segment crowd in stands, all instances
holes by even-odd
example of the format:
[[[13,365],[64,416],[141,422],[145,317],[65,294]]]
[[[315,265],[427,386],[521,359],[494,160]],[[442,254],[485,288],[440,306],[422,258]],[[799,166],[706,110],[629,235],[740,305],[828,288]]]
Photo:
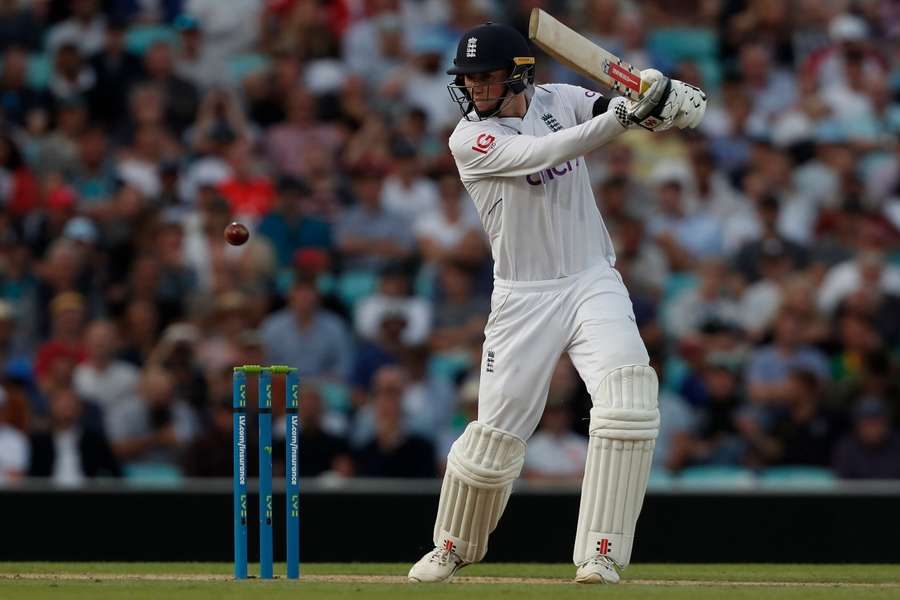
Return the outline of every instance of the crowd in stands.
[[[510,22],[524,31],[531,6],[542,6],[635,66],[654,67],[709,91],[710,106],[698,131],[628,132],[587,158],[597,201],[617,249],[617,267],[629,287],[638,323],[661,381],[662,430],[654,458],[654,477],[678,477],[707,468],[757,473],[802,466],[837,478],[900,479],[900,8],[891,0],[555,1],[452,0],[0,0],[0,482],[34,475],[72,486],[94,477],[227,477],[231,475],[231,372],[236,364],[286,364],[301,373],[302,476],[431,477],[440,474],[450,444],[477,412],[478,377],[493,276],[489,245],[445,143],[460,115],[447,93],[445,72],[461,32],[486,20]],[[590,396],[564,355],[554,374],[545,415],[527,450],[525,478],[575,481],[584,465]],[[538,53],[537,82],[564,82],[606,92]],[[244,247],[226,246],[222,231],[233,219],[247,224],[253,235]]]

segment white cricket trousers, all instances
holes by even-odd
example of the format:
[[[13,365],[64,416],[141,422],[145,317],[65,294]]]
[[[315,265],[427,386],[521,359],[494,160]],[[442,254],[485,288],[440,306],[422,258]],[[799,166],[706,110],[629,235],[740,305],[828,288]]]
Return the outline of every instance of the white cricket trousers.
[[[486,326],[479,387],[478,421],[529,440],[543,415],[551,376],[562,353],[567,352],[593,399],[604,376],[613,369],[630,365],[649,365],[649,358],[637,327],[630,298],[618,272],[606,263],[567,277],[553,280],[521,282],[496,279],[491,299],[491,312]]]

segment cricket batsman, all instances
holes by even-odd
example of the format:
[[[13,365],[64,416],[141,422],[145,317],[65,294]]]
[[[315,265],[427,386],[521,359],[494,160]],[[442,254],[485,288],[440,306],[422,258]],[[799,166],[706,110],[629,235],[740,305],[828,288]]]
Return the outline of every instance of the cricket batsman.
[[[655,440],[659,431],[658,383],[637,328],[629,295],[616,269],[612,243],[594,199],[584,156],[635,126],[654,131],[698,126],[706,108],[703,91],[651,69],[641,72],[641,78],[653,84],[638,101],[607,97],[583,88],[561,84],[534,86],[534,58],[524,37],[508,25],[485,23],[465,33],[458,44],[449,90],[464,114],[448,141],[463,183],[473,199],[490,243],[494,264],[494,286],[482,357],[477,420],[469,424],[449,452],[433,533],[434,548],[412,567],[407,578],[413,582],[448,582],[460,568],[484,559],[490,534],[498,524],[524,460],[526,444],[542,417],[551,375],[561,354],[567,352],[591,395],[590,438],[573,554],[577,583],[616,583],[630,560],[635,528],[647,485]]]

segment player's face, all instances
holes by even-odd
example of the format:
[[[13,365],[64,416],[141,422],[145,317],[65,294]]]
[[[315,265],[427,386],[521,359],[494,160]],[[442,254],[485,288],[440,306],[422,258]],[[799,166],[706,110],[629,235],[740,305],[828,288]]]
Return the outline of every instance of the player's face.
[[[464,76],[464,84],[468,89],[477,109],[481,111],[488,110],[494,107],[506,94],[506,86],[503,82],[508,78],[508,72],[504,69],[499,69],[491,72],[467,75]]]

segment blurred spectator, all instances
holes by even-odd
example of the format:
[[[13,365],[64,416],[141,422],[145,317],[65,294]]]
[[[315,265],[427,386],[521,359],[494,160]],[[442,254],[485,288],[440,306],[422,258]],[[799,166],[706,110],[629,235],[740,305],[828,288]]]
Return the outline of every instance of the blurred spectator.
[[[428,302],[411,294],[409,277],[402,267],[392,264],[381,271],[378,291],[360,301],[355,310],[355,327],[357,334],[366,339],[372,340],[377,338],[384,315],[389,314],[401,315],[406,324],[401,337],[403,343],[408,346],[422,344],[431,333],[432,307]]]
[[[367,476],[415,478],[420,477],[434,477],[436,473],[434,457],[434,449],[430,442],[414,434],[409,434],[404,426],[402,403],[404,388],[406,381],[404,371],[391,367],[387,367],[377,373],[373,388],[372,405],[374,420],[374,439],[357,450],[354,455],[357,476]]]
[[[387,211],[401,216],[411,223],[428,213],[432,213],[438,209],[438,189],[434,182],[422,174],[420,162],[414,148],[404,141],[395,141],[392,151],[393,172],[385,179],[381,191],[381,206]]]
[[[46,43],[47,50],[52,53],[63,45],[68,43],[75,44],[80,52],[86,56],[92,55],[102,50],[106,31],[106,20],[101,11],[99,0],[73,0],[70,4],[71,15],[65,20],[51,28],[47,34]]]
[[[790,372],[784,384],[783,409],[774,409],[769,419],[771,423],[766,426],[765,419],[746,414],[740,415],[735,423],[750,446],[754,459],[766,464],[821,466],[826,467],[831,464],[833,447],[842,425],[836,417],[821,406],[822,383],[818,372],[795,369]]]
[[[745,375],[751,400],[759,403],[782,402],[790,399],[792,390],[790,380],[790,372],[797,369],[803,369],[821,379],[829,379],[829,370],[825,356],[818,350],[804,344],[801,337],[805,318],[788,310],[783,310],[775,320],[773,343],[755,350],[749,359]]]
[[[346,380],[350,373],[353,357],[352,336],[344,324],[338,317],[318,307],[320,298],[314,279],[298,275],[291,290],[286,308],[268,317],[261,326],[261,331],[266,348],[267,359],[273,364],[284,364],[296,367],[301,375]]]
[[[864,252],[859,254],[856,260],[850,260],[835,266],[829,270],[819,290],[817,302],[820,310],[825,313],[833,313],[842,300],[847,296],[859,290],[864,289],[900,296],[900,267],[885,263],[885,258],[882,254],[874,252]]]
[[[124,464],[138,463],[178,465],[181,451],[197,436],[199,424],[192,408],[182,399],[174,395],[175,382],[170,373],[160,367],[150,366],[143,370],[139,387],[139,397],[129,402],[119,404],[110,409],[107,420],[113,449],[118,459]]]
[[[341,257],[343,268],[349,270],[376,270],[382,268],[389,262],[406,259],[413,253],[414,240],[408,223],[404,218],[389,211],[382,205],[380,196],[382,184],[379,172],[367,171],[354,175],[354,192],[359,205],[344,211],[339,218],[336,230],[337,247]]]
[[[74,391],[78,396],[99,406],[107,415],[115,405],[134,401],[138,391],[139,370],[131,364],[116,358],[119,340],[119,333],[115,325],[110,321],[98,320],[90,323],[84,330],[85,361],[75,367],[73,378]]]
[[[551,380],[545,410],[537,431],[529,441],[525,459],[524,474],[526,478],[545,481],[562,480],[578,480],[583,473],[587,454],[588,440],[572,431],[574,418],[566,394],[571,382],[576,376],[568,357],[564,356],[559,360]]]
[[[193,477],[230,477],[233,472],[232,446],[233,442],[232,431],[233,420],[232,397],[232,384],[233,366],[209,371],[209,394],[203,411],[206,417],[206,422],[202,432],[192,441],[183,454],[181,465],[185,475]],[[248,436],[248,456],[255,456],[255,436]],[[248,461],[249,466],[255,461]]]
[[[0,108],[6,121],[19,127],[23,127],[28,123],[29,119],[44,113],[48,109],[49,98],[45,91],[31,86],[28,81],[28,65],[29,57],[27,52],[23,47],[0,45],[7,48],[3,55],[2,74],[0,74]]]
[[[759,339],[768,328],[775,317],[781,305],[782,297],[782,287],[786,282],[791,270],[791,262],[785,246],[777,239],[769,239],[761,246],[761,255],[758,262],[761,278],[744,289],[740,299],[739,312],[743,328],[752,337]]]
[[[342,140],[339,131],[333,124],[317,122],[316,99],[300,86],[295,85],[287,99],[286,118],[284,123],[274,125],[268,132],[266,142],[267,157],[276,173],[296,177],[304,177],[311,174],[311,165],[315,162],[325,169],[333,168],[335,156]]]
[[[50,393],[50,418],[48,431],[35,431],[31,437],[31,455],[28,475],[38,477],[48,477],[55,483],[62,485],[78,485],[86,479],[99,476],[116,477],[120,476],[120,468],[103,430],[85,426],[83,418],[83,403],[72,389],[62,387]]]
[[[746,444],[738,434],[736,422],[742,408],[741,385],[739,366],[734,360],[726,356],[714,356],[707,357],[707,363],[702,374],[702,378],[706,401],[696,418],[696,437],[690,452],[692,462],[702,464],[738,465],[742,463],[746,449]]]
[[[16,46],[20,46],[31,51],[37,51],[41,50],[49,8],[49,2],[37,2],[23,5],[17,0],[4,0],[0,5],[0,48],[8,48]]]
[[[50,305],[52,320],[52,332],[50,338],[38,348],[35,360],[35,371],[39,376],[57,356],[64,356],[71,357],[76,362],[81,362],[85,356],[85,352],[82,335],[84,326],[85,314],[85,307],[83,298],[75,292],[64,292],[53,299]]]
[[[487,250],[480,223],[469,199],[456,175],[452,173],[441,175],[438,181],[439,204],[430,210],[425,210],[416,218],[413,227],[422,255],[426,261],[434,264],[446,260],[461,260],[475,264],[484,258]]]
[[[299,411],[299,418],[302,425],[300,432],[300,445],[301,457],[299,471],[301,477],[314,477],[325,475],[353,476],[354,468],[349,449],[345,440],[323,429],[323,401],[320,393],[315,385],[303,385],[300,392],[301,401]],[[278,439],[274,446],[273,453],[284,456],[284,434],[285,428],[283,422],[278,422],[275,427]]]
[[[835,451],[833,466],[839,476],[848,479],[900,479],[900,434],[892,428],[885,404],[879,399],[872,396],[861,399],[853,413],[853,430],[840,441]]]
[[[167,41],[157,41],[148,48],[144,55],[144,65],[145,81],[156,85],[163,91],[165,99],[165,107],[166,123],[172,131],[183,131],[194,119],[199,103],[198,91],[194,85],[178,76],[175,71],[175,67],[172,47]]]
[[[682,174],[678,167],[661,165],[654,175],[658,185],[659,210],[649,221],[648,226],[649,230],[672,263],[681,266],[692,260],[716,257],[722,255],[723,245],[720,227],[713,215],[706,211],[690,212],[685,196],[686,174]]]
[[[139,57],[126,48],[127,23],[121,19],[114,19],[108,21],[103,42],[103,47],[95,53],[90,51],[90,66],[96,77],[97,83],[91,94],[90,103],[92,117],[109,127],[115,125],[120,116],[127,110],[129,88],[134,84],[143,72],[143,66]]]
[[[306,183],[301,180],[285,177],[279,180],[277,187],[277,197],[274,208],[262,220],[257,228],[257,233],[269,239],[275,251],[279,268],[285,268],[290,266],[297,250],[310,247],[330,250],[332,245],[332,233],[331,224],[318,215],[311,212],[308,200],[311,192]]]
[[[737,323],[740,319],[739,307],[733,295],[731,282],[722,262],[715,260],[702,262],[698,270],[699,280],[695,288],[685,290],[671,302],[666,320],[668,330],[673,337],[678,338],[697,331],[706,323],[713,321],[728,323]]]
[[[442,296],[434,303],[434,327],[430,337],[430,344],[433,350],[441,352],[453,351],[467,345],[474,339],[479,339],[486,324],[486,317],[490,307],[490,298],[476,293],[473,283],[473,273],[466,265],[458,262],[449,261],[442,264],[439,273],[439,288]]]
[[[27,436],[10,422],[7,394],[4,388],[0,387],[0,483],[16,479],[26,474],[29,463],[29,454],[30,448]]]
[[[76,41],[64,41],[52,52],[53,60],[53,69],[48,85],[48,89],[52,98],[56,102],[81,102],[93,92],[97,84],[96,74],[87,62],[85,57]]]

